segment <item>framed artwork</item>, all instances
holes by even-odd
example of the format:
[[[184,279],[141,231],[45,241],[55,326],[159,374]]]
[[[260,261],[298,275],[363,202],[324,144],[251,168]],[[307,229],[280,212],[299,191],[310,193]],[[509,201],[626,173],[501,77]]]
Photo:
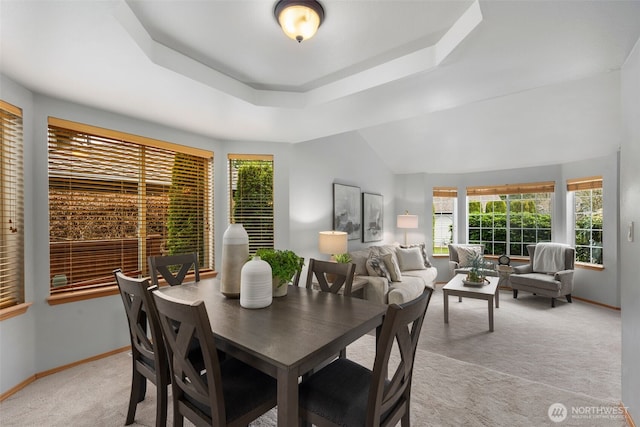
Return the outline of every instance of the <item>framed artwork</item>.
[[[363,217],[362,223],[363,227],[362,242],[373,242],[383,240],[383,196],[381,195],[368,193],[362,193]]]
[[[343,231],[348,233],[348,240],[361,239],[361,212],[360,191],[359,187],[333,183],[334,208],[333,229],[337,231]]]

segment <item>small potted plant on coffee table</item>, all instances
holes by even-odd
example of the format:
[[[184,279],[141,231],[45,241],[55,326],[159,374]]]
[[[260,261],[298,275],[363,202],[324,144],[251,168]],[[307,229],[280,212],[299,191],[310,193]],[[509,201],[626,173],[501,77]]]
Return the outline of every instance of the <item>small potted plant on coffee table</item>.
[[[486,279],[485,268],[486,264],[482,255],[478,253],[470,260],[470,268],[465,281],[463,279],[463,283],[470,286],[482,286],[485,284],[485,280],[488,284],[488,279]]]

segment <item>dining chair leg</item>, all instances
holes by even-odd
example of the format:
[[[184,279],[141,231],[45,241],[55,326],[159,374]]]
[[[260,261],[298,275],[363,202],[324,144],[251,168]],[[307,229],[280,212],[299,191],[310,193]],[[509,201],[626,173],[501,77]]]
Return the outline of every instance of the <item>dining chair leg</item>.
[[[125,425],[129,425],[134,422],[137,405],[140,402],[144,399],[146,392],[146,378],[137,371],[134,366],[132,377],[131,390],[128,410]]]
[[[167,398],[167,388],[165,385],[164,387],[158,386],[157,389],[156,417],[156,427],[166,427],[167,417],[167,405],[168,407]]]

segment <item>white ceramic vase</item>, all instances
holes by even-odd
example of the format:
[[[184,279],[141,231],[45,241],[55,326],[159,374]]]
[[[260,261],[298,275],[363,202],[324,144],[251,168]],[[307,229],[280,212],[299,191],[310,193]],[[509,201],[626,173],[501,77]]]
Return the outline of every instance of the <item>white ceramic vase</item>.
[[[223,236],[221,283],[220,289],[223,295],[229,298],[240,298],[241,271],[249,256],[248,235],[242,224],[230,224]]]
[[[241,271],[240,305],[245,308],[255,309],[267,307],[272,303],[272,270],[269,264],[256,255],[252,260],[244,264]]]

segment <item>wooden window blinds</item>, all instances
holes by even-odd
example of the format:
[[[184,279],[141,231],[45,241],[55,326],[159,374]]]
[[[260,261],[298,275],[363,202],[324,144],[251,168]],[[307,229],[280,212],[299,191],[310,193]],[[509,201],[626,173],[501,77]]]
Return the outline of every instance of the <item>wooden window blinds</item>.
[[[0,230],[0,309],[14,306],[24,302],[24,256],[23,153],[23,124],[21,109],[0,100],[0,219],[2,226]]]
[[[475,186],[467,187],[467,196],[482,196],[514,194],[548,193],[553,193],[555,190],[555,181],[549,181],[547,182],[515,184],[508,184],[493,186]]]
[[[593,176],[589,177],[572,179],[567,179],[567,191],[576,191],[602,188],[603,179],[602,176]]]
[[[273,155],[234,154],[228,154],[229,188],[229,223],[242,223],[249,236],[249,250],[252,255],[258,248],[274,248],[274,211],[273,188]]]
[[[48,163],[49,179],[50,272],[51,294],[71,289],[113,285],[112,269],[120,268],[128,275],[147,275],[147,256],[198,252],[201,267],[208,268],[213,266],[213,171],[212,152],[62,120],[50,117],[49,122]]]

